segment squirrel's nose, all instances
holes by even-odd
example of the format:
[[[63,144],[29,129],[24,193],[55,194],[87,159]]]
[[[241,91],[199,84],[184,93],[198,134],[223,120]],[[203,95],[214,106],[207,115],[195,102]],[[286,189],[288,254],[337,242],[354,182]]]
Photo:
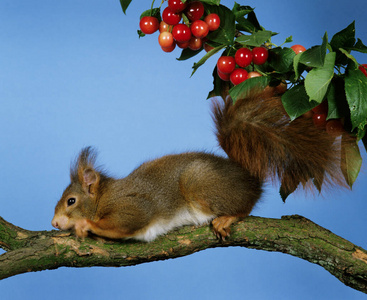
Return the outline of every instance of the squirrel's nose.
[[[52,223],[52,226],[58,229],[59,229],[59,225],[57,221],[52,220],[51,225]]]

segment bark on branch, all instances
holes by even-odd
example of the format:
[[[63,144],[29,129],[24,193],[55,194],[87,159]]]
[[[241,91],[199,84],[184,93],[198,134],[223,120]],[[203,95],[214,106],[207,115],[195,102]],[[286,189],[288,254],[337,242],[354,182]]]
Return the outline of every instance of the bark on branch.
[[[208,226],[197,227],[187,226],[161,237],[150,243],[146,243],[131,241],[103,241],[87,238],[83,241],[68,232],[54,231],[29,231],[10,224],[0,217],[0,247],[8,251],[0,256],[0,279],[23,273],[58,268],[63,266],[70,267],[113,266],[128,266],[148,262],[184,256],[209,248],[235,246],[286,253],[320,265],[345,284],[367,294],[367,251],[338,236],[301,216],[285,216],[280,219],[272,219],[256,217],[250,217],[233,225],[231,238],[223,242],[216,239]]]

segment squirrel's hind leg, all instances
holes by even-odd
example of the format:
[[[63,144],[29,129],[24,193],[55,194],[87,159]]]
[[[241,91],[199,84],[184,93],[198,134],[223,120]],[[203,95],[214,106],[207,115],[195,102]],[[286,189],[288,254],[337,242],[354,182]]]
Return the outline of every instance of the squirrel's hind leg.
[[[218,239],[220,239],[224,241],[226,238],[230,236],[231,229],[230,228],[231,224],[235,222],[240,218],[236,216],[219,216],[212,220],[212,223],[214,232]]]

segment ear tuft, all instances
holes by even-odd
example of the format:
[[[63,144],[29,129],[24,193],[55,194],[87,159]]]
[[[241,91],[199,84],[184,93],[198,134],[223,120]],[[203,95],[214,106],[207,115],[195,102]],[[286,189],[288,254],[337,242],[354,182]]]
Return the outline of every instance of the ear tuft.
[[[70,172],[71,182],[75,182],[80,184],[89,191],[89,186],[93,184],[98,184],[99,178],[100,177],[99,173],[96,169],[95,165],[97,153],[92,147],[87,147],[82,149],[78,157],[71,166]]]

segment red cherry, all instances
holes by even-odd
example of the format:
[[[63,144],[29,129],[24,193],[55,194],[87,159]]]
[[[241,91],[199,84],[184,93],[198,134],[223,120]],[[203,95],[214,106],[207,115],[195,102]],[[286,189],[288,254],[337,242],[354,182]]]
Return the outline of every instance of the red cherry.
[[[192,50],[194,51],[198,50],[202,48],[203,43],[201,39],[194,36],[190,39],[188,47]]]
[[[220,79],[222,79],[224,81],[229,81],[230,79],[230,74],[228,74],[221,72],[217,67],[217,73]]]
[[[359,70],[361,70],[363,74],[367,77],[367,64],[363,64],[359,66]]]
[[[345,131],[344,128],[344,127],[340,119],[331,119],[326,122],[326,132],[332,136],[339,136]]]
[[[186,16],[187,16],[189,20],[193,21],[198,20],[203,16],[204,12],[204,5],[199,1],[192,1],[188,6],[186,12]]]
[[[169,32],[161,32],[158,37],[158,41],[161,47],[168,48],[166,47],[171,47],[174,42],[173,35]]]
[[[327,115],[325,114],[314,113],[313,117],[311,118],[313,118],[313,122],[315,126],[321,128],[325,128],[326,124],[326,121]]]
[[[159,22],[157,18],[150,16],[145,16],[143,17],[142,17],[139,24],[141,31],[145,34],[151,34],[157,31],[159,27]]]
[[[200,38],[204,38],[209,32],[209,27],[207,23],[201,20],[197,20],[193,22],[190,27],[192,34],[196,37]]]
[[[304,46],[296,44],[296,45],[291,46],[291,49],[297,54],[301,53],[307,50],[306,49]]]
[[[211,50],[215,48],[209,45],[209,44],[205,42],[204,45],[204,50],[207,52],[211,51]]]
[[[173,38],[178,42],[185,42],[189,41],[191,37],[191,33],[190,29],[187,25],[183,24],[178,24],[173,27],[172,32]]]
[[[170,33],[173,27],[172,25],[169,25],[163,21],[161,21],[159,27],[159,29],[160,33],[164,31],[169,31]]]
[[[237,50],[235,54],[235,60],[238,66],[244,68],[250,65],[252,61],[253,57],[253,54],[251,50],[247,48],[241,48]]]
[[[170,7],[172,11],[177,13],[182,11],[186,8],[187,4],[186,2],[184,3],[180,0],[168,0],[168,7]]]
[[[248,72],[244,69],[240,68],[236,68],[230,75],[230,80],[232,83],[232,84],[236,85],[248,79]]]
[[[220,25],[220,18],[217,14],[213,13],[212,13],[208,15],[204,18],[204,21],[208,24],[209,28],[210,31],[214,31],[218,29]]]
[[[231,56],[222,56],[218,59],[217,63],[217,67],[219,71],[223,73],[228,74],[232,73],[235,68],[236,64],[235,59]]]
[[[313,108],[312,109],[313,112],[319,114],[327,114],[328,112],[328,103],[327,101],[323,101],[322,103],[317,106]]]
[[[262,47],[256,47],[252,49],[253,56],[253,60],[254,64],[258,65],[262,65],[263,64],[267,61],[268,55],[268,51],[266,48]]]
[[[174,41],[171,46],[165,47],[161,47],[164,52],[172,52],[175,48],[176,44]]]
[[[170,7],[166,7],[163,11],[162,13],[162,17],[163,21],[170,25],[176,25],[180,22],[181,18],[181,13],[176,13],[172,11]]]
[[[184,42],[180,42],[176,41],[177,46],[182,49],[184,49],[188,48],[189,44],[189,41]]]

